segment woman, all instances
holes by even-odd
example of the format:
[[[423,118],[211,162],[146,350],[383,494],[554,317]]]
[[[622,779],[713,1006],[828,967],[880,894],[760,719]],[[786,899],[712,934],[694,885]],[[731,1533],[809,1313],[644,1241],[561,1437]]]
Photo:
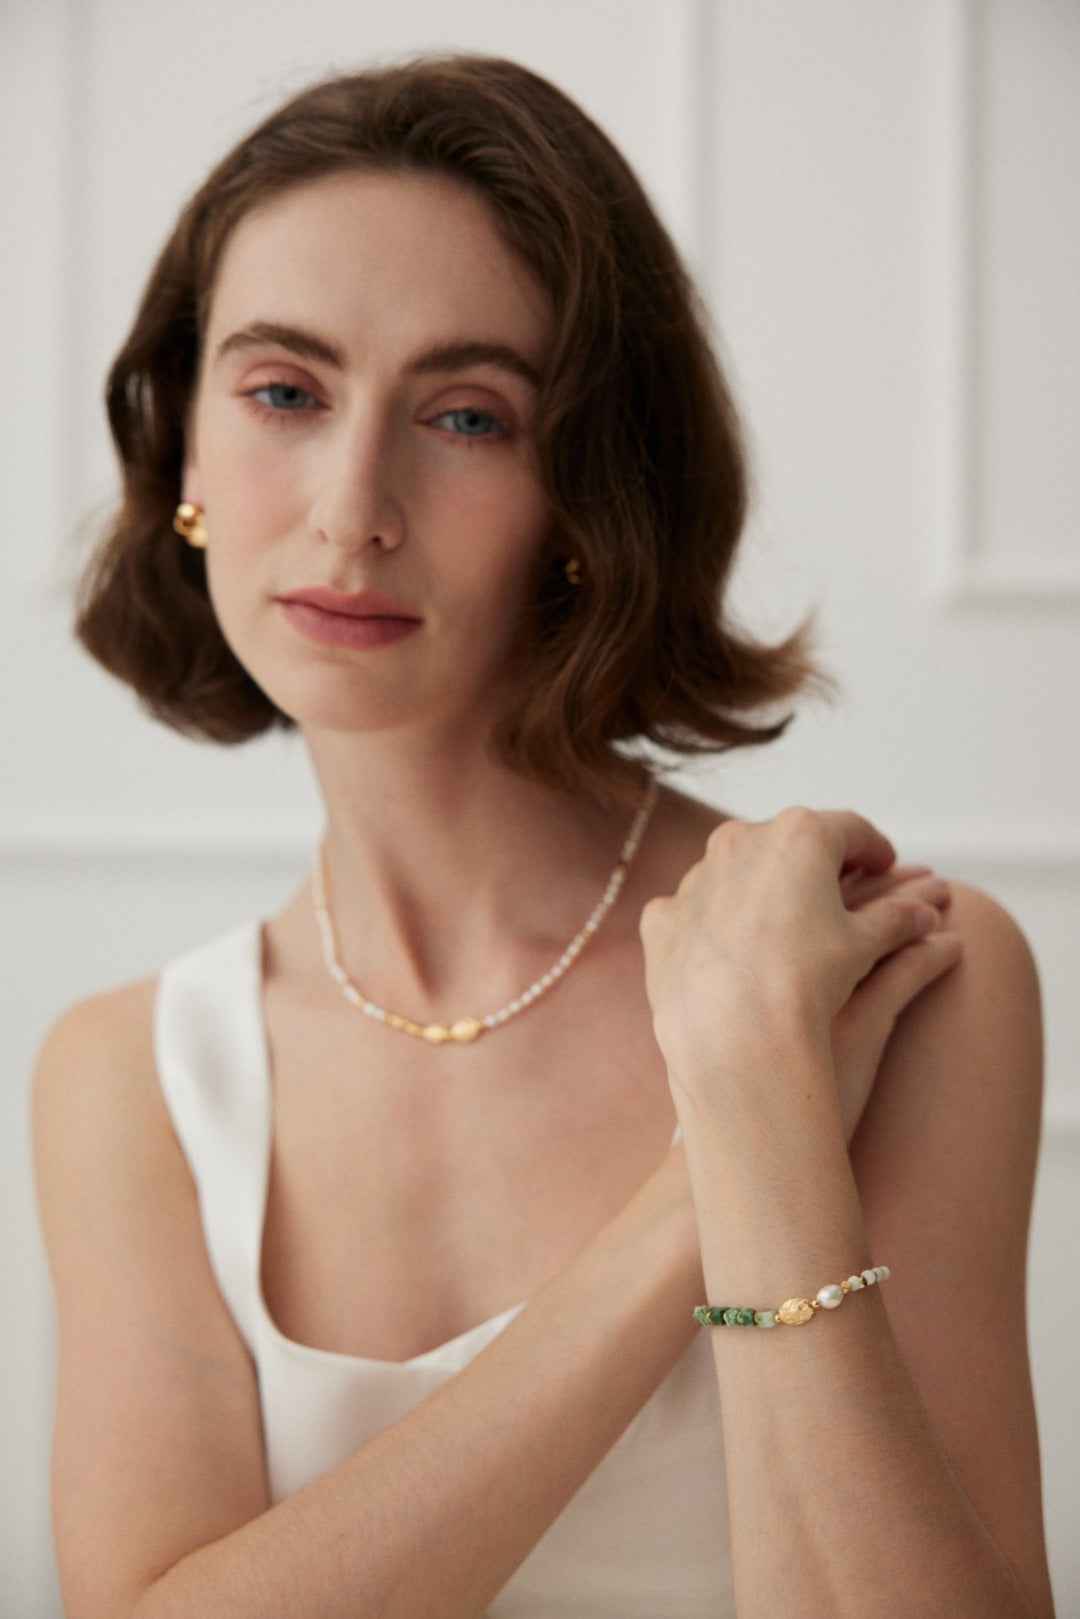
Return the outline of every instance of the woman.
[[[731,1615],[1050,1615],[1021,1298],[1039,1110],[1038,990],[1023,938],[991,901],[911,867],[859,816],[798,810],[746,827],[651,782],[627,744],[644,737],[689,751],[766,741],[783,727],[746,717],[794,692],[810,675],[800,638],[768,649],[714,615],[744,513],[744,479],[734,418],[672,247],[619,155],[559,91],[511,63],[453,58],[338,80],[300,95],[227,157],[179,219],[109,384],[126,501],[84,587],[82,641],[170,724],[227,742],[288,722],[303,733],[326,802],[327,832],[312,878],[280,914],[64,1015],[45,1044],[36,1089],[37,1174],[61,1320],[54,1517],[71,1619],[192,1615]]]

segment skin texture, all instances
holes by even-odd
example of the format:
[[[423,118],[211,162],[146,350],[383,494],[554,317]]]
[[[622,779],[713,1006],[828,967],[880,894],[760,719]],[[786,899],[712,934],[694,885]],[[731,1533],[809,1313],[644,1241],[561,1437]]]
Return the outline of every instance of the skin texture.
[[[263,1008],[274,1075],[274,1145],[263,1251],[263,1292],[280,1329],[306,1345],[393,1360],[414,1356],[523,1299],[527,1306],[465,1373],[322,1479],[270,1506],[254,1369],[209,1273],[194,1189],[157,1086],[151,1031],[153,980],[95,997],[66,1013],[44,1043],[34,1100],[38,1184],[59,1306],[59,1385],[53,1486],[58,1546],[70,1619],[202,1614],[251,1619],[457,1619],[482,1612],[687,1346],[702,1298],[765,1305],[882,1261],[895,1279],[799,1330],[715,1332],[739,1616],[1044,1619],[1051,1611],[1040,1518],[1037,1451],[1020,1305],[1040,1100],[1039,997],[1029,953],[1013,923],[986,897],[897,864],[888,841],[856,816],[792,811],[752,828],[665,791],[618,906],[558,990],[469,1051],[426,1048],[356,1016],[324,974],[307,887],[263,927]],[[300,188],[243,221],[225,252],[192,419],[183,494],[207,509],[212,598],[234,650],[303,732],[325,799],[331,887],[342,959],[371,998],[426,1022],[502,1005],[550,966],[596,902],[625,832],[625,816],[512,777],[486,747],[508,670],[516,609],[548,541],[528,433],[532,389],[520,365],[417,366],[431,350],[484,342],[541,365],[551,312],[474,197],[443,179],[350,175]],[[385,592],[424,618],[418,633],[363,651],[313,645],[284,619],[280,594],[311,584]],[[686,1148],[668,1148],[677,1117]]]

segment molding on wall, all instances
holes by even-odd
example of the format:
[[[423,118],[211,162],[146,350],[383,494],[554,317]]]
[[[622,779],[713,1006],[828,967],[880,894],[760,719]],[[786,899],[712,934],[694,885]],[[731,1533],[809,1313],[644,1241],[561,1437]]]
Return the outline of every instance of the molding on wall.
[[[181,818],[88,816],[56,818],[19,815],[0,818],[0,861],[64,862],[101,859],[204,858],[210,861],[300,857],[310,851],[320,829],[287,820],[231,823],[224,819],[200,821]],[[911,823],[892,826],[889,834],[904,851],[929,849],[962,863],[1046,871],[1080,871],[1080,825],[1046,823],[1022,827],[975,823]]]
[[[225,819],[198,821],[179,817],[33,816],[23,814],[0,817],[0,865],[26,862],[36,864],[110,861],[203,860],[209,863],[304,859],[310,855],[321,828],[293,821],[267,819],[232,823]],[[930,851],[938,863],[1080,878],[1080,824],[1048,823],[1017,826],[977,822],[926,823],[890,824],[891,839],[912,859]]]
[[[61,819],[22,816],[0,819],[0,865],[15,864],[145,863],[159,860],[238,864],[309,858],[320,831],[295,823],[268,819],[231,824],[224,820],[202,822],[177,818],[66,817]]]
[[[992,606],[1076,609],[1080,602],[1080,554],[1032,558],[989,556],[979,551],[978,435],[976,403],[980,387],[979,345],[982,304],[979,276],[981,124],[980,67],[988,11],[973,0],[944,0],[930,11],[930,110],[932,150],[929,172],[935,182],[928,205],[937,261],[931,294],[931,487],[934,496],[932,539],[928,559],[929,582],[934,597],[945,607]]]
[[[91,814],[61,818],[15,814],[0,817],[0,865],[66,863],[106,860],[115,861],[178,860],[234,861],[303,860],[313,849],[322,827],[297,821],[244,821],[126,816]],[[977,821],[911,822],[888,827],[894,843],[912,858],[930,852],[941,865],[973,866],[1080,877],[1080,825],[1063,822],[1010,826]]]
[[[1011,871],[1043,877],[1050,875],[1080,878],[1080,824],[1056,823],[1033,823],[1021,826],[979,822],[914,823],[890,825],[890,837],[907,860],[929,853],[940,866],[983,867],[996,872]]]

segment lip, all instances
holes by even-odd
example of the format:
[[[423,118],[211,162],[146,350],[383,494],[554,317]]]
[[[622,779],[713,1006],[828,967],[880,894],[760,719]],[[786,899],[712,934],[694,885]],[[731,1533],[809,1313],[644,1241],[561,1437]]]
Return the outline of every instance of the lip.
[[[425,620],[410,609],[377,592],[366,590],[354,593],[340,593],[325,587],[309,587],[276,598],[281,612],[292,628],[307,640],[319,645],[361,650],[371,650],[390,645],[418,630]]]
[[[352,593],[342,593],[328,587],[316,586],[289,591],[278,598],[282,604],[297,603],[318,609],[322,612],[353,619],[392,619],[416,623],[422,623],[422,617],[406,606],[374,590],[366,589]]]

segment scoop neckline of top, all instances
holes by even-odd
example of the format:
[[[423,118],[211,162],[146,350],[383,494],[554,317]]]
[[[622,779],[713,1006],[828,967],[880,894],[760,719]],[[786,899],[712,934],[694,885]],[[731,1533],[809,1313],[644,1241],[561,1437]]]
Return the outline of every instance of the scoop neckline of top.
[[[265,922],[256,918],[246,929],[250,944],[255,1024],[258,1030],[259,1078],[265,1125],[264,1140],[259,1169],[259,1207],[254,1258],[253,1293],[260,1324],[278,1344],[296,1356],[311,1357],[339,1364],[377,1368],[415,1368],[450,1355],[453,1350],[463,1348],[472,1338],[494,1339],[503,1326],[524,1309],[525,1301],[509,1306],[425,1351],[401,1360],[358,1355],[307,1344],[286,1334],[277,1324],[265,1298],[262,1279],[263,1257],[273,1138],[273,1091],[268,1032],[264,1003],[265,971]]]

